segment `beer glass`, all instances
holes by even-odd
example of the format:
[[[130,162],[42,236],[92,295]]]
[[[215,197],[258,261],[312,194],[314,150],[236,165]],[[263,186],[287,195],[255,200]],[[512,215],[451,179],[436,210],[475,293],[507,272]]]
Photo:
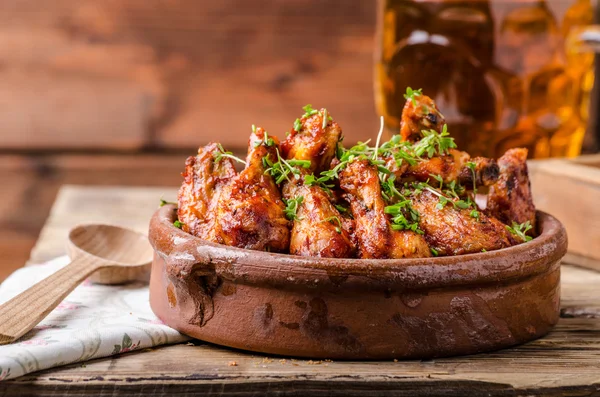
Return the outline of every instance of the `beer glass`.
[[[385,119],[387,130],[394,134],[398,132],[406,88],[420,89],[435,100],[448,123],[448,129],[460,148],[475,155],[498,156],[510,147],[527,147],[531,157],[537,158],[579,155],[587,125],[590,99],[594,76],[594,54],[588,45],[597,42],[600,30],[592,24],[594,17],[594,4],[589,0],[379,0],[377,41],[375,57],[375,93],[377,110]]]

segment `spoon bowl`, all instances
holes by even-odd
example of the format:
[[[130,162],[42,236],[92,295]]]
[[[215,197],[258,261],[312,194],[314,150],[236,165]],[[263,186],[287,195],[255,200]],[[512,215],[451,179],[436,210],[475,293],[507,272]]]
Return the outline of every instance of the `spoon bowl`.
[[[116,226],[99,224],[78,225],[70,231],[68,247],[72,262],[56,272],[0,306],[0,345],[13,342],[30,330],[44,318],[78,285],[89,276],[97,272],[92,281],[107,284],[116,284],[140,279],[141,275],[148,273],[153,256],[153,250],[146,236],[133,230]]]
[[[90,281],[100,284],[120,284],[132,281],[148,281],[153,257],[153,250],[146,236],[133,230],[117,226],[105,224],[83,224],[75,227],[70,231],[67,250],[72,260],[83,257],[93,258],[94,257],[106,262],[109,267],[102,268],[90,276]]]

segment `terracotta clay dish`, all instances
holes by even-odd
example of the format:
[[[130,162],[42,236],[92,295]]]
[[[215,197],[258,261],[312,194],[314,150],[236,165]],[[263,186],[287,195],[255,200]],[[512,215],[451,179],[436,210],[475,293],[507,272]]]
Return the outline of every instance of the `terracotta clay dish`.
[[[163,205],[152,218],[149,236],[155,251],[150,287],[151,308],[165,323],[193,337],[231,347],[267,353],[316,358],[353,359],[426,358],[490,351],[528,341],[547,333],[559,318],[560,261],[566,252],[567,238],[563,226],[552,216],[535,210],[527,168],[528,148],[510,148],[498,159],[472,156],[458,148],[436,103],[420,91],[407,88],[398,134],[383,142],[384,118],[375,142],[360,142],[346,149],[341,128],[326,108],[314,109],[308,104],[282,140],[260,127],[252,127],[245,161],[215,142],[208,143],[187,159],[177,203]]]
[[[175,205],[166,205],[158,210],[151,220],[149,238],[155,250],[150,287],[150,301],[153,310],[162,321],[185,334],[206,341],[236,348],[266,353],[317,358],[345,359],[427,358],[485,352],[533,340],[547,333],[558,320],[560,293],[559,286],[560,260],[566,252],[567,238],[564,228],[555,218],[542,212],[537,213],[538,237],[529,242],[496,251],[449,257],[385,260],[309,258],[241,249],[208,242],[178,229],[172,223],[177,219]]]

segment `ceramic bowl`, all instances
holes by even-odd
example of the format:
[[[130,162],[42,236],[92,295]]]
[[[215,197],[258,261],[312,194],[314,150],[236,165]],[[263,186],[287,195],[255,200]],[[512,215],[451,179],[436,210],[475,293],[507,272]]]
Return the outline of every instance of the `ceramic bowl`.
[[[272,354],[315,358],[352,359],[428,358],[490,351],[533,340],[549,332],[559,318],[560,284],[560,261],[567,249],[567,235],[559,220],[543,212],[537,212],[539,236],[527,243],[495,251],[460,256],[417,259],[379,260],[310,258],[240,249],[208,242],[184,232],[173,225],[176,215],[175,206],[168,205],[159,209],[151,220],[149,238],[155,252],[150,284],[150,303],[157,316],[168,325],[192,337],[229,347]]]

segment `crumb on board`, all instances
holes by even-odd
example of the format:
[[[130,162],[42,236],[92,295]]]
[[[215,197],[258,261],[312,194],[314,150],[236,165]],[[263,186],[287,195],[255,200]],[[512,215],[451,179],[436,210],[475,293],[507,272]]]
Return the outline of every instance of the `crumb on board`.
[[[398,359],[396,359],[392,360],[396,363],[398,362]]]
[[[186,346],[195,346],[194,343],[190,342],[186,343]]]
[[[228,366],[238,366],[238,363],[235,361],[230,361],[228,364]]]

